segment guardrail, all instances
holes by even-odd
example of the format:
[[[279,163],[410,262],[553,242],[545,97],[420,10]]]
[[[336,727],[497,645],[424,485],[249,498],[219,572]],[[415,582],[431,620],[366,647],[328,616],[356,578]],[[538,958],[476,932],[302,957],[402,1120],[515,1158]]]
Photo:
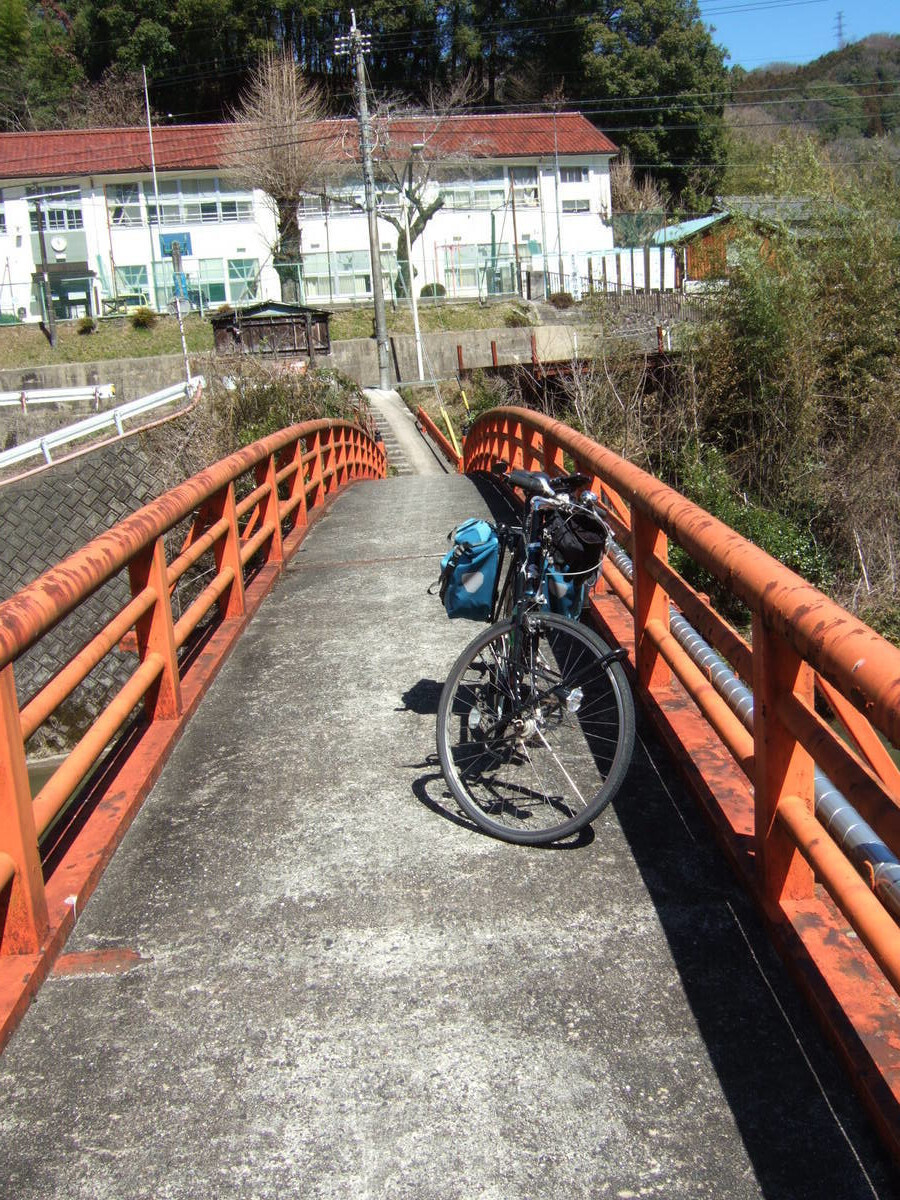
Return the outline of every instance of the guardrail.
[[[114,384],[106,384],[54,389],[26,389],[0,392],[0,407],[19,407],[25,410],[31,405],[75,403],[93,400],[96,406],[102,401],[113,399],[115,395]]]
[[[6,1040],[66,938],[77,908],[83,904],[178,737],[229,650],[299,544],[315,511],[347,483],[387,475],[384,448],[360,427],[343,421],[317,420],[285,429],[224,459],[137,511],[0,605],[0,1046]],[[26,764],[26,744],[114,648],[135,650],[136,662],[123,686],[34,797]],[[15,661],[108,581],[127,575],[129,597],[36,695],[19,704],[14,677]],[[173,615],[170,591],[193,571],[198,595],[180,616]],[[184,523],[188,528],[180,548],[167,558],[167,536]]]
[[[80,421],[11,448],[0,453],[0,470],[40,455],[48,465],[53,461],[51,451],[75,441],[113,427],[120,437],[125,433],[124,422],[146,413],[184,399],[193,401],[204,385],[203,376],[195,376],[190,381],[173,385],[149,395],[93,415]]]
[[[731,860],[757,898],[778,943],[847,1062],[857,1088],[896,1157],[900,1149],[900,929],[878,885],[879,866],[900,856],[900,777],[883,744],[900,747],[900,651],[787,568],[666,485],[582,435],[539,413],[504,407],[477,418],[464,445],[464,470],[488,470],[496,459],[555,474],[575,468],[591,477],[616,539],[632,558],[627,571],[620,556],[605,558],[601,581],[591,598],[592,614],[631,654],[638,693],[714,823]],[[676,543],[747,606],[752,632],[748,641],[668,564],[669,542]],[[847,800],[850,815],[840,821],[875,831],[856,868],[845,855],[838,823],[816,809],[816,781],[823,773]],[[725,663],[751,694],[752,713],[739,715],[713,682],[715,669]],[[711,666],[689,652],[675,623],[680,613],[713,649]],[[820,715],[828,707],[844,737]]]

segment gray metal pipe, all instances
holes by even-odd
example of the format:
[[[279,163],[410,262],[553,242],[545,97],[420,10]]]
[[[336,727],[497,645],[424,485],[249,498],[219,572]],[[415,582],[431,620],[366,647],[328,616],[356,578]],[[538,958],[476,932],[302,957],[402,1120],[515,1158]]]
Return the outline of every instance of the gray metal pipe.
[[[875,893],[894,918],[900,922],[900,862],[886,844],[817,766],[815,772],[815,816],[865,879],[871,872]],[[716,690],[752,734],[753,728],[753,692],[734,673],[730,666],[673,607],[670,611],[670,632],[695,664],[706,673]],[[632,561],[622,548],[613,543],[609,552],[614,564],[629,581],[633,580]]]

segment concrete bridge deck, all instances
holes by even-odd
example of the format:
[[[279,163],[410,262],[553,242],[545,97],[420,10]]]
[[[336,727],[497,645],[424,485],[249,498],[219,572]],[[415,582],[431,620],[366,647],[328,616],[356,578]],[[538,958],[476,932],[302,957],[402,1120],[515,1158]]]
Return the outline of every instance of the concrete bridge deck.
[[[418,1200],[609,1197],[854,1198],[895,1195],[897,1181],[845,1082],[670,769],[641,736],[630,778],[590,836],[569,847],[533,851],[492,841],[467,825],[446,797],[434,751],[434,716],[442,677],[475,628],[447,622],[437,600],[426,595],[447,528],[484,505],[474,485],[463,477],[404,477],[352,487],[314,528],[217,679],[77,924],[62,970],[48,981],[0,1060],[0,1194],[12,1200],[403,1197]]]

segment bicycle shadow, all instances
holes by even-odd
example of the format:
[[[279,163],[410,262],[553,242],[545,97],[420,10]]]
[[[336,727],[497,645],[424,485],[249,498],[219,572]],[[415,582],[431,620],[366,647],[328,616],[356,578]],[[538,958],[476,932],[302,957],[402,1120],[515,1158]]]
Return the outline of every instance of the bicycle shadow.
[[[482,829],[460,810],[444,779],[436,753],[431,753],[422,763],[408,764],[412,769],[429,768],[428,772],[412,780],[411,789],[417,800],[432,813],[468,831],[493,840],[501,841]],[[522,845],[521,850],[546,851],[564,851],[580,849],[590,845],[595,839],[593,827],[588,826],[569,838],[548,845],[538,846]]]

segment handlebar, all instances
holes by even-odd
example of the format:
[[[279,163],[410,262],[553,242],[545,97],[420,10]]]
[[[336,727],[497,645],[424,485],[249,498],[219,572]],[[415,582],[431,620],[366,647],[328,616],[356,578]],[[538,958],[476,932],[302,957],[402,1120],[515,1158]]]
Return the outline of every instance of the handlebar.
[[[507,464],[496,462],[492,471],[497,474],[504,474],[509,483],[532,496],[555,496],[561,494],[569,494],[584,488],[591,482],[590,478],[582,473],[573,473],[550,478],[545,472],[532,472],[517,468],[508,469]]]

